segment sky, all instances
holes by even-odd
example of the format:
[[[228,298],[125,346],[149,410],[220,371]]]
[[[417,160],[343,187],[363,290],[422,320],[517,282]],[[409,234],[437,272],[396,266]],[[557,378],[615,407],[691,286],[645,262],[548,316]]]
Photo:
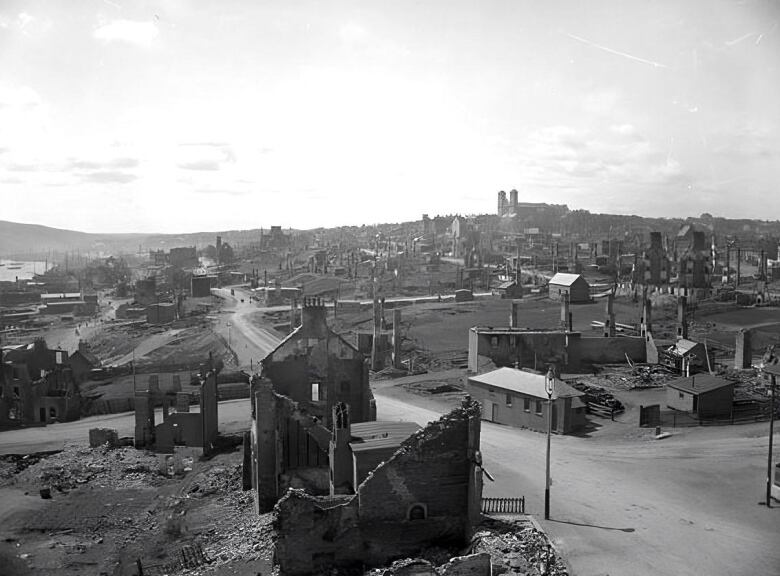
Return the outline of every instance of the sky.
[[[498,190],[518,189],[520,201],[557,203],[591,211],[673,217],[711,215],[780,220],[780,28],[780,2],[760,0],[642,0],[577,2],[512,0],[351,1],[243,0],[198,1],[82,0],[75,2],[0,0],[0,219],[95,232],[186,232],[283,226],[297,228],[417,220],[421,215],[494,213]]]

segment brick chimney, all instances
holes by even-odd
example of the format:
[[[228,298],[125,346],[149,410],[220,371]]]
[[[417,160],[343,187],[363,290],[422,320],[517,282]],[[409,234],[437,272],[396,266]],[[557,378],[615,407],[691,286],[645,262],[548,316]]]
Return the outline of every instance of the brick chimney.
[[[314,298],[304,298],[302,310],[302,330],[301,335],[310,338],[323,338],[327,337],[328,331],[324,301],[320,298],[312,297]]]

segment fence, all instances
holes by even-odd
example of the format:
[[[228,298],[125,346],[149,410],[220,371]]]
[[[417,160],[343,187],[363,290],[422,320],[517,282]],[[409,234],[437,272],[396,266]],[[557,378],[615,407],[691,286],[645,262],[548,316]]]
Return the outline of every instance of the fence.
[[[692,413],[674,410],[660,410],[658,405],[640,407],[640,427],[651,427],[660,426],[668,428],[676,428],[704,426],[733,425],[769,421],[769,409],[758,403],[750,409],[743,408],[734,410],[731,415],[717,418],[701,418]]]
[[[525,514],[525,497],[516,497],[514,498],[482,498],[481,503],[481,511],[486,514]]]

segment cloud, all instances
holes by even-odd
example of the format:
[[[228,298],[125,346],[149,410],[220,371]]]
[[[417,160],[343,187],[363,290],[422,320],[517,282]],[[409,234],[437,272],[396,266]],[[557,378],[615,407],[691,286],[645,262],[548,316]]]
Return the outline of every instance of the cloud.
[[[240,196],[244,196],[250,193],[249,191],[236,190],[222,189],[217,189],[201,188],[195,190],[196,193],[206,195],[217,195]]]
[[[7,177],[0,179],[0,183],[9,184],[18,184],[23,183],[23,180],[19,178],[11,176],[12,177]]]
[[[97,170],[134,168],[139,166],[139,159],[124,157],[122,158],[116,158],[108,161],[80,160],[71,160],[68,166],[72,169],[81,170]]]
[[[132,182],[138,178],[136,175],[118,171],[103,170],[103,171],[90,172],[82,175],[82,181],[96,183],[115,183],[124,184]]]
[[[5,108],[34,109],[42,105],[42,99],[38,93],[33,89],[27,86],[21,85],[12,85],[10,86],[0,86],[0,108]]]
[[[159,28],[152,22],[143,22],[120,19],[118,19],[98,27],[93,34],[95,38],[105,43],[118,42],[123,42],[147,48],[152,47],[159,36]]]
[[[15,172],[36,172],[41,170],[44,168],[43,165],[31,163],[12,163],[6,166],[7,170]]]
[[[363,43],[368,39],[369,35],[366,29],[362,26],[354,22],[349,22],[339,27],[339,37],[344,43],[350,46]]]
[[[208,160],[199,160],[201,161],[187,162],[178,164],[179,168],[188,170],[205,171],[216,171],[220,169],[220,165],[219,162]]]
[[[635,126],[631,124],[621,124],[619,125],[613,125],[609,128],[611,132],[620,136],[641,140],[642,138]]]
[[[713,153],[721,157],[728,159],[748,160],[753,159],[768,159],[776,155],[776,149],[768,129],[751,126],[740,126],[734,128],[713,133],[707,137]]]
[[[582,107],[584,112],[595,115],[612,115],[621,97],[617,90],[604,90],[591,92],[586,95],[582,102]]]
[[[589,185],[601,187],[606,184],[659,186],[679,182],[687,176],[681,163],[644,138],[632,124],[612,125],[608,130],[597,132],[565,126],[552,126],[543,128],[528,135],[526,142],[517,149],[522,152],[522,164],[530,181],[540,186],[567,189],[576,189]]]
[[[236,162],[236,156],[232,148],[229,144],[221,142],[204,142],[202,143],[184,143],[179,146],[178,161],[177,165],[181,169],[199,171],[217,171],[221,169],[224,164]]]

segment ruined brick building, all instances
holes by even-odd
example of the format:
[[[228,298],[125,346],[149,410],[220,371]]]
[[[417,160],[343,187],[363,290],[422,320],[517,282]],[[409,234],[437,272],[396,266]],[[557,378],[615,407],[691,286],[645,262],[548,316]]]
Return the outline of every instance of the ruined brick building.
[[[643,267],[642,272],[642,283],[645,285],[659,287],[668,284],[669,280],[669,259],[663,244],[662,234],[659,232],[650,232],[650,246],[643,253],[642,263]]]
[[[173,453],[176,446],[184,446],[202,448],[204,454],[208,454],[213,450],[218,434],[218,407],[217,370],[211,368],[207,373],[204,367],[201,372],[206,374],[200,381],[197,390],[199,411],[190,412],[190,393],[181,391],[181,386],[177,381],[178,387],[172,391],[161,391],[158,374],[139,376],[134,394],[135,412],[135,448],[142,447],[164,453]],[[162,422],[156,423],[155,409],[158,405],[162,407]]]
[[[404,440],[393,454],[376,466],[355,489],[355,494],[343,495],[313,496],[302,490],[289,490],[274,508],[276,533],[275,556],[283,575],[311,574],[337,567],[383,566],[395,559],[416,555],[424,547],[433,545],[462,547],[467,543],[480,516],[482,477],[480,446],[480,406],[467,397],[462,406]]]
[[[302,323],[262,360],[262,375],[272,382],[274,391],[299,403],[320,420],[326,427],[330,427],[330,419],[333,405],[340,401],[350,406],[353,422],[375,420],[375,403],[369,384],[368,367],[363,356],[355,346],[329,328],[326,318],[326,310],[323,300],[316,298],[304,299],[302,310]]]
[[[353,423],[370,422],[376,419],[375,403],[369,384],[367,360],[357,348],[329,328],[324,303],[318,299],[305,299],[302,311],[302,324],[262,360],[262,377],[255,377],[251,383],[252,424],[247,457],[251,463],[251,482],[257,496],[258,512],[269,511],[289,487],[304,487],[316,495],[330,492],[329,455],[334,406],[347,405]]]
[[[685,225],[678,234],[675,247],[678,257],[678,286],[697,289],[705,289],[711,286],[712,263],[711,250],[707,243],[705,233],[701,231],[693,230],[690,225]]]
[[[465,546],[480,515],[482,481],[479,404],[466,398],[461,408],[420,430],[417,424],[406,422],[376,422],[374,399],[369,386],[366,362],[363,353],[329,329],[321,300],[305,300],[302,324],[262,361],[263,373],[251,380],[252,429],[245,437],[245,486],[254,488],[258,513],[274,510],[277,536],[275,554],[282,574],[308,574],[337,567],[375,566],[417,553],[426,546]]]
[[[49,422],[79,419],[81,395],[69,364],[67,351],[57,349],[49,349],[43,339],[36,339],[33,343],[4,347],[0,352],[2,359],[0,366],[0,426],[17,426],[44,425]]]

